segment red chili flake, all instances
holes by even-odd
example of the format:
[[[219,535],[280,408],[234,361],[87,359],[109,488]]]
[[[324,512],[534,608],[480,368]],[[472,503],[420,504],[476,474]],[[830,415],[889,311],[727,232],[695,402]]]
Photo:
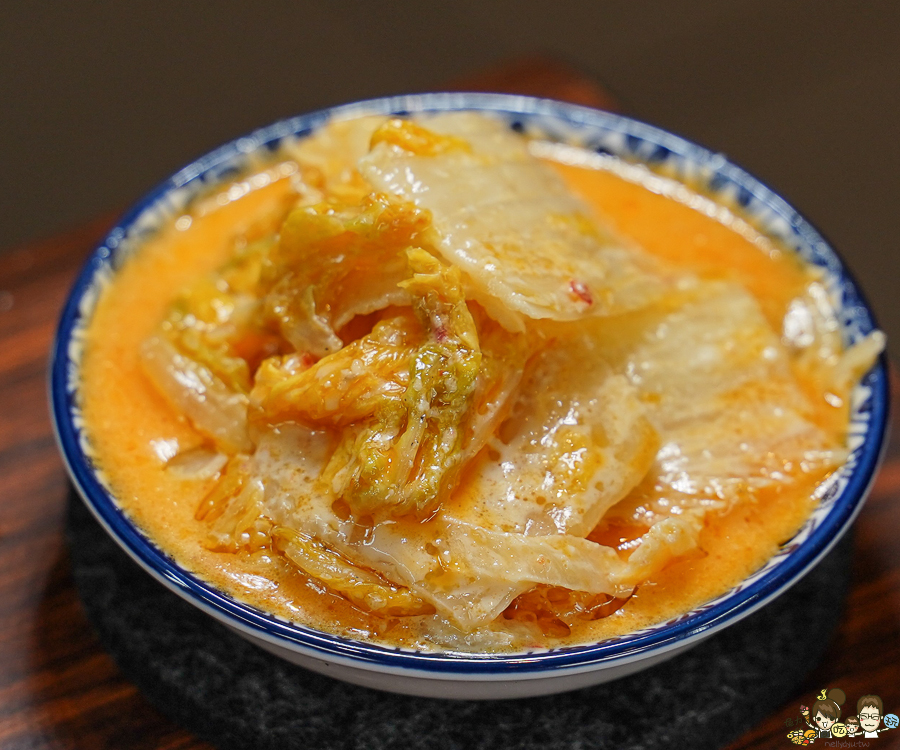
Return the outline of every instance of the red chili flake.
[[[446,340],[448,336],[447,328],[441,325],[434,329],[434,336],[438,342],[442,342]]]
[[[572,280],[569,284],[570,290],[573,296],[581,300],[589,306],[593,304],[593,299],[590,291],[585,284],[577,280]]]

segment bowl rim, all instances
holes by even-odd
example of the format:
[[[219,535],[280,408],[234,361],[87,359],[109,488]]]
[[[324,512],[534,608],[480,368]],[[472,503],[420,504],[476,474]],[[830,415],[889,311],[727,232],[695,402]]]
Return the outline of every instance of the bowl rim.
[[[454,92],[383,97],[332,107],[282,120],[233,140],[201,156],[153,188],[126,211],[87,258],[64,305],[51,352],[49,391],[53,429],[71,479],[90,510],[116,542],[141,566],[170,589],[212,616],[252,637],[320,659],[372,670],[444,679],[527,679],[616,666],[682,647],[747,616],[797,582],[831,549],[861,510],[887,444],[890,398],[885,352],[864,380],[871,393],[870,417],[856,463],[842,492],[822,522],[781,564],[744,589],[739,586],[716,598],[717,605],[697,608],[647,634],[641,631],[597,643],[526,652],[488,654],[418,651],[359,641],[289,622],[230,597],[183,568],[157,546],[128,518],[99,478],[86,449],[86,439],[77,416],[77,358],[73,338],[90,314],[84,305],[102,270],[111,268],[121,244],[143,214],[157,206],[166,195],[186,186],[200,185],[217,170],[247,155],[280,143],[284,138],[309,135],[333,118],[432,111],[476,110],[514,117],[543,117],[566,125],[614,131],[683,155],[701,164],[714,165],[716,173],[790,221],[793,231],[827,258],[830,269],[851,292],[871,330],[877,327],[871,308],[842,258],[814,227],[785,200],[735,163],[685,138],[632,118],[574,104],[517,95]]]

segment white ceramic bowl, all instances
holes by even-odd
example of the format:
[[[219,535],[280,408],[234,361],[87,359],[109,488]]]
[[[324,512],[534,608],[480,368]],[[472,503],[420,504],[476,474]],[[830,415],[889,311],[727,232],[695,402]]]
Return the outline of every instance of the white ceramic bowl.
[[[855,390],[849,435],[850,458],[829,480],[819,505],[797,535],[762,568],[738,586],[705,605],[664,623],[596,644],[504,655],[467,655],[394,649],[332,635],[289,623],[233,599],[184,569],[143,534],[118,507],[91,461],[78,407],[80,340],[96,299],[100,279],[115,273],[117,261],[182,210],[192,198],[235,176],[255,152],[276,149],[283,139],[301,137],[319,129],[333,117],[425,111],[480,110],[505,120],[516,130],[640,163],[701,188],[730,205],[738,204],[755,225],[823,270],[831,296],[840,301],[839,316],[845,341],[850,345],[875,327],[869,307],[836,253],[815,229],[784,200],[722,156],[655,127],[601,111],[529,97],[476,94],[429,94],[379,99],[338,107],[279,122],[233,141],[190,164],[148,194],[117,223],[84,266],[64,308],[52,354],[51,387],[52,412],[59,444],[75,487],[106,530],[148,573],[191,603],[261,647],[312,670],[369,687],[424,696],[473,699],[533,696],[577,688],[621,677],[668,658],[741,619],[786,591],[819,561],[854,521],[872,482],[885,441],[889,409],[886,361],[883,356]]]

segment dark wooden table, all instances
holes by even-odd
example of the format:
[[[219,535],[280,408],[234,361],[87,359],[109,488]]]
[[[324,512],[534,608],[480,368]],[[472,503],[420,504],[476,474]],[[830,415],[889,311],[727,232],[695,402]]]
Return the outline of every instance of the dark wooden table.
[[[100,645],[82,611],[73,583],[63,533],[67,478],[52,435],[46,399],[46,359],[61,305],[78,268],[115,216],[111,214],[50,238],[0,253],[0,748],[7,750],[57,748],[137,750],[210,747],[160,715],[122,675]],[[785,720],[822,688],[840,686],[851,697],[870,692],[881,694],[888,712],[900,707],[900,439],[894,439],[874,490],[856,525],[853,585],[841,626],[822,663],[781,709],[731,746],[733,748],[787,747]],[[529,58],[453,83],[457,89],[510,91],[567,100],[614,109],[615,101],[589,77],[554,59]],[[874,743],[885,748],[897,741],[890,733]],[[900,392],[896,378],[893,383],[895,399]]]

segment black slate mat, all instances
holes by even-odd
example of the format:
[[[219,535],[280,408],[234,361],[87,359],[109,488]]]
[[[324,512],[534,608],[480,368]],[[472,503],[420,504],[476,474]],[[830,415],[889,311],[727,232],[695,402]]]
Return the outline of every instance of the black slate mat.
[[[739,736],[781,705],[820,658],[837,623],[849,582],[851,542],[846,538],[806,578],[772,604],[672,660],[617,682],[549,697],[490,702],[458,702],[400,696],[353,686],[293,666],[252,646],[157,583],[128,558],[106,534],[76,497],[70,498],[67,528],[75,581],[86,610],[101,639],[120,667],[158,708],[192,732],[223,750],[344,750],[464,750],[545,750],[718,748]]]

